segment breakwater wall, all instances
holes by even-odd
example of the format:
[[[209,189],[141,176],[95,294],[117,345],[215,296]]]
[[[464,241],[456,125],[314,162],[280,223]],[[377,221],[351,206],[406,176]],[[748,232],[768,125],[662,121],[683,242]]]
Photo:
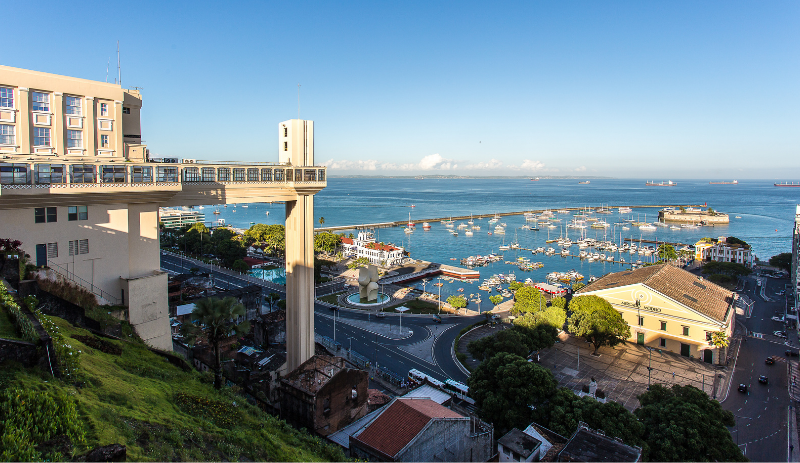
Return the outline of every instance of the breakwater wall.
[[[539,214],[548,211],[555,212],[556,210],[585,211],[585,210],[594,211],[601,208],[601,206],[594,207],[570,207],[554,209],[540,209],[510,212],[493,213],[443,217],[412,220],[410,222],[416,224],[439,222],[446,220],[451,220],[456,221],[463,220],[489,218],[496,216],[502,217],[520,215],[527,213]],[[316,232],[329,232],[349,230],[379,228],[388,228],[402,226],[407,226],[408,220],[400,220],[400,221],[368,223],[340,226],[322,227],[313,229]],[[619,207],[642,208],[662,208],[671,207],[675,208],[686,207],[701,207],[701,205],[660,205],[602,206],[605,210],[618,209]]]

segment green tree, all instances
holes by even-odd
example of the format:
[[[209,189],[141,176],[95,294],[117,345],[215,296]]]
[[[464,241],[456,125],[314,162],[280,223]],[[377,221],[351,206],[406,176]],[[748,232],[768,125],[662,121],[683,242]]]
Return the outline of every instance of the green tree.
[[[554,297],[556,298],[552,298],[550,302],[553,307],[558,307],[562,309],[566,309],[566,299],[563,297]]]
[[[281,300],[281,296],[277,293],[271,292],[264,297],[264,301],[268,306],[270,310],[270,312],[274,311],[277,307],[277,303]]]
[[[577,292],[578,291],[586,286],[586,284],[582,282],[576,282],[572,284],[571,288],[573,292]]]
[[[245,316],[245,307],[232,297],[227,297],[223,299],[217,298],[201,299],[195,303],[195,308],[192,312],[188,325],[184,331],[189,335],[190,343],[193,344],[196,337],[202,334],[212,347],[214,355],[214,362],[215,380],[214,385],[216,389],[221,389],[222,385],[221,355],[219,346],[220,342],[232,336],[240,335],[249,332],[250,326],[248,321],[239,322],[238,318]]]
[[[319,220],[320,225],[324,225],[325,221],[324,217],[320,217]]]
[[[337,246],[341,245],[341,236],[334,233],[328,232],[319,232],[314,235],[314,251],[319,252],[333,253]]]
[[[250,270],[250,266],[243,260],[242,259],[238,259],[233,263],[231,267],[232,269],[241,273],[246,273]]]
[[[569,308],[572,313],[568,320],[568,328],[571,333],[577,336],[582,336],[592,343],[595,349],[595,355],[600,346],[605,345],[613,347],[629,338],[631,334],[629,325],[625,322],[620,313],[613,308],[607,300],[591,294],[590,296],[577,296],[570,301]]]
[[[500,295],[494,295],[489,297],[490,302],[495,306],[496,306],[502,302],[503,302],[503,297]]]
[[[519,289],[525,286],[523,282],[514,281],[509,284],[509,290],[513,292],[515,292]]]
[[[275,225],[255,224],[245,231],[245,236],[251,238],[255,241],[265,245],[271,254],[283,255],[285,252],[285,226],[277,224]]]
[[[673,246],[669,244],[661,244],[657,250],[657,255],[659,260],[668,261],[672,261],[677,259],[678,255]]]
[[[732,262],[727,262],[709,261],[704,264],[702,268],[702,273],[707,274],[721,274],[736,277],[749,275],[753,271],[744,265]]]
[[[528,362],[522,356],[502,352],[479,364],[468,380],[468,386],[482,417],[493,424],[498,435],[502,435],[515,426],[523,430],[530,422],[531,407],[541,404],[553,393],[556,383],[550,371],[536,364]]]
[[[467,349],[472,356],[479,360],[484,360],[491,357],[500,352],[504,352],[514,354],[526,358],[530,351],[530,340],[528,336],[520,330],[508,329],[491,336],[487,336],[468,343]]]
[[[457,310],[466,307],[467,303],[466,299],[462,296],[457,296],[450,296],[445,300],[450,306]]]
[[[526,286],[517,290],[514,296],[515,302],[511,312],[515,315],[523,313],[542,311],[547,307],[547,303],[543,295],[537,288]]]
[[[547,307],[543,310],[535,312],[529,312],[523,313],[514,319],[514,324],[517,325],[530,328],[535,328],[544,325],[552,327],[557,330],[563,330],[564,324],[566,320],[566,311],[562,308],[555,306]]]
[[[778,268],[787,272],[791,272],[792,258],[792,253],[781,253],[771,257],[768,261],[769,265]]]
[[[590,428],[601,430],[608,436],[622,439],[626,444],[639,446],[643,445],[644,426],[633,414],[617,402],[610,401],[603,404],[590,397],[580,397],[568,388],[559,388],[546,404],[536,409],[533,414],[533,420],[539,423],[548,423],[548,428],[559,434],[566,436],[572,435],[577,429],[579,422],[585,422]]]
[[[645,451],[643,456],[646,461],[747,461],[739,448],[734,442],[727,427],[736,425],[732,412],[723,409],[718,401],[709,398],[707,394],[692,386],[675,385],[668,389],[660,385],[652,385],[650,391],[638,396],[641,406],[633,412],[644,426]]]
[[[200,222],[195,222],[189,229],[189,231],[196,231],[199,233],[210,234],[210,230],[208,228],[204,223]]]
[[[726,243],[733,245],[738,245],[749,249],[750,245],[746,242],[745,241],[738,238],[736,237],[730,236],[726,238]]]

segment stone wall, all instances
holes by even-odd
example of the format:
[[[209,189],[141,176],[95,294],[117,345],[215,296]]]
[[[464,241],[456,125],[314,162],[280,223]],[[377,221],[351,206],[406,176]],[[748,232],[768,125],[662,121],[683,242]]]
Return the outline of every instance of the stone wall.
[[[27,367],[36,366],[39,362],[39,353],[36,345],[23,341],[0,338],[0,365],[7,361],[15,361]]]

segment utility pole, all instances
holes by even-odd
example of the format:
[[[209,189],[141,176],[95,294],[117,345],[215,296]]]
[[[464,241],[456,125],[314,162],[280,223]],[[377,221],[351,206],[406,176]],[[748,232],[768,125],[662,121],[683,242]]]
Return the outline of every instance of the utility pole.
[[[651,382],[651,373],[652,369],[651,365],[652,357],[652,348],[650,347],[646,347],[649,351],[649,355],[648,374],[648,390],[650,390]]]

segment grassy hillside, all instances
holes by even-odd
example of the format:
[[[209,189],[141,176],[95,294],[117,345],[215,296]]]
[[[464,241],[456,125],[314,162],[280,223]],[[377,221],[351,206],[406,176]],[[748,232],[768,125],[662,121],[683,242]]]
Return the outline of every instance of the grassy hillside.
[[[69,453],[79,454],[98,446],[119,443],[127,445],[128,460],[186,461],[223,460],[320,461],[345,459],[340,449],[306,433],[297,431],[282,421],[262,412],[229,389],[218,392],[213,389],[210,375],[183,371],[147,349],[140,341],[125,342],[99,338],[58,318],[42,316],[44,324],[54,323],[79,357],[77,371],[70,383],[58,380],[38,369],[27,369],[7,364],[0,367],[0,412],[9,412],[17,422],[0,422],[0,453],[4,460],[14,459],[14,451],[21,460],[36,458],[69,459]],[[58,445],[51,439],[61,434],[69,436]],[[49,414],[62,416],[57,422],[49,422]],[[65,440],[72,441],[73,449],[61,445]],[[77,415],[69,418],[73,404]],[[17,430],[31,428],[20,434]],[[44,446],[38,444],[51,440]]]

